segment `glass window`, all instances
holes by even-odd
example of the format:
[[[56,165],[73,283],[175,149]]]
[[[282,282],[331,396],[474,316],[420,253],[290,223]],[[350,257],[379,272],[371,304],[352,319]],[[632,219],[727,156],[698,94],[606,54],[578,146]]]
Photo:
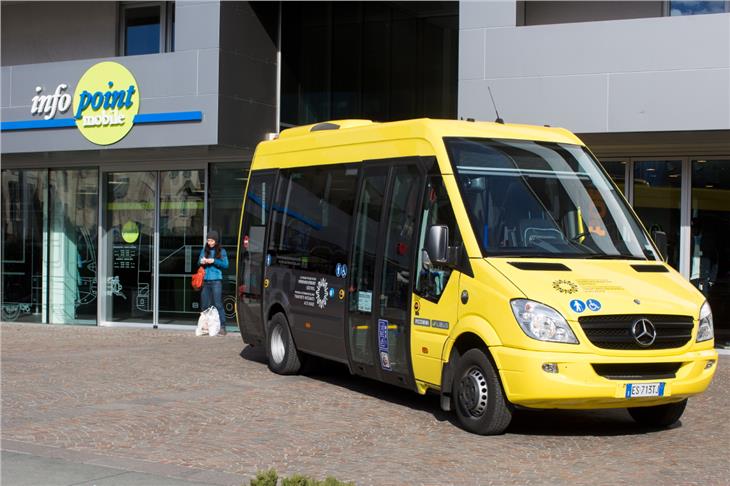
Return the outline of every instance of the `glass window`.
[[[413,281],[413,265],[415,261],[415,248],[419,219],[419,198],[423,191],[423,183],[418,170],[414,165],[393,167],[390,203],[386,210],[388,216],[385,236],[380,289],[380,316],[387,322],[388,348],[386,358],[394,372],[405,373],[409,370],[407,356],[408,350],[407,329],[409,325],[410,303]],[[384,351],[380,349],[382,361]]]
[[[172,51],[174,38],[174,5],[170,2],[126,2],[121,4],[121,37],[123,41],[123,51],[120,55],[141,55]]]
[[[696,15],[701,14],[705,14],[722,13],[728,11],[728,6],[726,1],[722,0],[716,0],[712,1],[669,1],[669,12],[670,16]]]
[[[98,253],[97,249],[98,207],[98,171],[94,169],[55,170],[2,170],[2,320],[67,324],[96,324]]]
[[[249,172],[250,162],[237,162],[233,163],[216,163],[209,166],[210,181],[208,197],[208,229],[218,231],[222,247],[226,250],[229,263],[228,269],[224,273],[223,300],[227,323],[231,324],[235,323],[235,271],[237,263],[237,255],[238,235],[241,213],[241,206]],[[197,248],[195,255],[199,253],[201,247]],[[197,242],[202,245],[202,239]]]
[[[94,169],[83,169],[79,170],[51,170],[49,176],[48,284],[49,323],[95,324],[97,312],[97,276],[98,256],[97,245],[98,223],[98,171]]]
[[[107,320],[118,322],[153,323],[154,284],[154,274],[158,272],[154,267],[154,240],[157,191],[157,172],[115,172],[105,174],[105,230],[107,267],[106,296]]]
[[[44,322],[43,311],[43,287],[44,235],[47,224],[45,217],[47,200],[47,170],[2,170],[2,321]]]
[[[159,172],[159,268],[159,305],[158,324],[196,324],[199,316],[199,292],[194,292],[190,284],[190,275],[198,268],[197,261],[203,239],[204,203],[204,170],[175,170]]]
[[[425,298],[437,302],[444,290],[452,272],[451,268],[445,267],[434,267],[429,264],[425,249],[425,240],[428,228],[434,225],[443,225],[448,227],[449,233],[449,246],[456,249],[462,245],[461,237],[451,204],[441,176],[432,176],[428,181],[425,192],[420,231],[418,261],[415,292]]]
[[[601,161],[601,164],[613,181],[619,188],[624,195],[626,194],[625,189],[625,185],[626,171],[627,161]]]
[[[692,160],[691,229],[690,258],[690,280],[708,299],[713,311],[717,336],[724,341],[730,340],[730,246],[725,232],[730,225],[730,159],[725,160]]]
[[[385,191],[389,167],[385,166],[365,167],[361,189],[353,245],[349,308],[350,344],[354,361],[373,365],[373,327],[371,323],[373,299],[378,297],[375,291],[377,245],[372,242],[378,238],[385,197]]]
[[[337,263],[347,262],[347,236],[355,198],[358,169],[354,167],[338,166],[327,166],[298,169],[282,172],[274,208],[275,212],[275,220],[271,245],[276,255],[277,264],[314,272],[334,274]]]
[[[251,333],[263,335],[261,305],[263,286],[265,237],[273,190],[276,174],[272,172],[263,173],[253,172],[248,187],[240,236],[241,240],[238,244],[238,304],[239,322],[246,325]]]
[[[650,234],[656,231],[666,232],[667,237],[667,262],[676,269],[679,269],[680,253],[680,215],[681,193],[681,160],[662,160],[658,161],[634,161],[634,191],[633,206],[637,214]]]
[[[301,125],[330,119],[365,118],[383,121],[423,117],[456,118],[458,67],[458,2],[282,2],[282,98],[281,119],[285,126]]]
[[[446,146],[456,170],[458,182],[476,235],[486,255],[510,255],[550,257],[657,259],[653,247],[625,202],[598,167],[596,162],[584,148],[577,145],[513,140],[446,138]]]

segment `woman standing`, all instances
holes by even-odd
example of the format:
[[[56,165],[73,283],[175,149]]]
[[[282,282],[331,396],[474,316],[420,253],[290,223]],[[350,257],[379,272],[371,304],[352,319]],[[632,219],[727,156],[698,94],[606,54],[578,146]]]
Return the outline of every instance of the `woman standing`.
[[[220,335],[226,335],[225,324],[225,313],[222,301],[222,285],[223,275],[222,270],[228,269],[228,261],[225,249],[221,248],[217,231],[210,231],[207,235],[207,245],[200,251],[199,263],[205,270],[204,280],[201,297],[202,310],[205,310],[212,306],[216,308],[218,312],[220,320]]]

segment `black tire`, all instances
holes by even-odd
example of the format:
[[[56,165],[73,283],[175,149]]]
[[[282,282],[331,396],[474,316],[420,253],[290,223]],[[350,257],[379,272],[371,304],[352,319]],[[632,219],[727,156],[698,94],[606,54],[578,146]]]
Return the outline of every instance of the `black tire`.
[[[512,406],[506,399],[499,377],[492,363],[483,351],[479,349],[471,349],[459,358],[456,364],[452,392],[452,399],[457,417],[462,427],[470,432],[482,435],[495,435],[503,433],[510,423],[512,416]]]
[[[645,426],[664,428],[670,426],[678,421],[682,415],[687,404],[687,398],[679,402],[656,406],[629,408],[627,409],[632,418],[638,423]]]
[[[267,324],[266,341],[266,351],[269,369],[274,372],[281,375],[294,374],[298,373],[301,367],[301,361],[292,338],[287,319],[283,313],[276,313]]]

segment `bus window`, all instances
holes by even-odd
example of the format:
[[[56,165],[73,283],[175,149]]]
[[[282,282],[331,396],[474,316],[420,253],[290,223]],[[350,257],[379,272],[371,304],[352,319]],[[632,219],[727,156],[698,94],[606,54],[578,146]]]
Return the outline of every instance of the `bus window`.
[[[423,187],[418,169],[412,165],[395,167],[392,185],[392,194],[389,207],[386,231],[380,295],[380,314],[388,324],[388,338],[389,346],[388,357],[392,371],[399,373],[408,373],[407,353],[409,348],[407,329],[409,325],[410,299],[412,291],[415,235],[418,230],[419,200]]]
[[[419,248],[415,290],[413,291],[418,295],[434,302],[438,301],[453,271],[450,267],[443,267],[435,268],[430,265],[425,250],[425,238],[429,227],[435,225],[443,225],[448,227],[449,233],[449,247],[460,247],[462,243],[461,237],[451,204],[441,176],[430,176],[426,186],[421,221],[418,250]]]
[[[265,233],[276,173],[252,173],[246,198],[239,245],[238,272],[237,280],[238,296],[238,312],[240,328],[245,335],[262,339],[264,333],[263,326],[261,305],[265,239]]]
[[[356,218],[355,236],[353,244],[349,307],[350,345],[353,362],[373,365],[373,326],[371,325],[375,284],[377,249],[377,241],[385,195],[388,166],[365,168]]]
[[[347,239],[354,202],[358,172],[356,168],[341,166],[303,168],[282,172],[282,178],[277,196],[270,247],[276,256],[276,263],[290,268],[335,275],[336,264],[347,262]]]

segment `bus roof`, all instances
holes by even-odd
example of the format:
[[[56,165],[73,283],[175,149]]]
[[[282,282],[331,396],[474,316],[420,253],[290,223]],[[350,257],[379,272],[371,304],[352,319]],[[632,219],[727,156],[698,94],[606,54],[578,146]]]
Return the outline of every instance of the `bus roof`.
[[[419,119],[381,123],[368,120],[335,120],[283,130],[277,139],[260,143],[257,148],[252,169],[257,169],[311,165],[312,156],[322,164],[402,156],[433,155],[443,149],[442,138],[447,137],[463,137],[528,140],[584,145],[579,138],[567,130],[560,128],[515,124],[504,124],[491,122],[426,119]],[[286,155],[296,152],[308,152],[310,156],[298,163]]]

